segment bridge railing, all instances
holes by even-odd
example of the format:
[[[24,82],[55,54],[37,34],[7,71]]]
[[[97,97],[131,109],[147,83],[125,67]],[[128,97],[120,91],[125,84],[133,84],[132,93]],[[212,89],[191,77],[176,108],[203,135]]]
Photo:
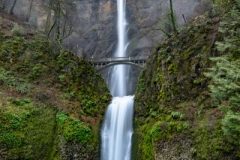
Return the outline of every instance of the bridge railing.
[[[88,59],[94,63],[102,63],[117,62],[122,62],[137,61],[146,61],[148,57],[147,56],[145,57],[120,57],[106,58],[102,58],[94,59],[96,58]]]

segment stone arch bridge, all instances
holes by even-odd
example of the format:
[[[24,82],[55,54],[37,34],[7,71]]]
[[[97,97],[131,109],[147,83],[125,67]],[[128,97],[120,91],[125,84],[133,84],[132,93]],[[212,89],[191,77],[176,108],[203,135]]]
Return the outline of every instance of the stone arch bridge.
[[[145,57],[117,57],[109,58],[89,59],[93,64],[97,71],[101,71],[111,66],[116,65],[122,64],[131,65],[138,67],[143,68],[144,65],[148,57],[147,56]]]

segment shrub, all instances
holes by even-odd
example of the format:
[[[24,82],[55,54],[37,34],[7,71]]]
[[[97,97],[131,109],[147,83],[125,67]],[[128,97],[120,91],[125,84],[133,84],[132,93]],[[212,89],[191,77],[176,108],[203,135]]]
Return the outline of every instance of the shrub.
[[[28,93],[33,87],[31,84],[27,83],[21,83],[23,84],[18,84],[15,89],[16,92],[24,94],[24,93]]]
[[[224,134],[230,137],[238,140],[237,143],[240,144],[240,124],[239,126],[240,122],[240,114],[239,112],[235,113],[234,113],[231,111],[227,112],[227,113],[222,121],[222,128],[224,132]]]
[[[18,24],[14,24],[14,26],[12,30],[11,31],[12,35],[15,36],[21,36],[25,34],[24,29],[23,31],[23,27],[22,29]]]
[[[92,130],[89,125],[77,119],[70,116],[66,113],[65,112],[61,112],[56,115],[56,119],[57,121],[59,134],[62,134],[67,141],[81,142],[81,143],[85,145],[87,144],[91,144],[93,136],[93,134]]]
[[[6,71],[2,68],[0,68],[0,85],[2,85],[6,82],[7,78],[6,75]]]
[[[182,113],[178,112],[171,112],[171,116],[174,118],[182,120],[183,118],[184,120],[184,115]]]
[[[221,57],[211,59],[216,63],[216,65],[212,67],[208,73],[206,73],[206,76],[211,78],[213,82],[213,84],[208,86],[209,87],[211,91],[211,95],[215,101],[219,104],[219,106],[226,114],[222,120],[222,127],[224,134],[232,139],[234,139],[233,142],[238,142],[239,144],[240,133],[240,129],[239,125],[240,121],[240,94],[239,96],[240,88],[240,70],[239,63],[240,65],[240,60],[231,61],[230,62],[229,57],[225,56]]]

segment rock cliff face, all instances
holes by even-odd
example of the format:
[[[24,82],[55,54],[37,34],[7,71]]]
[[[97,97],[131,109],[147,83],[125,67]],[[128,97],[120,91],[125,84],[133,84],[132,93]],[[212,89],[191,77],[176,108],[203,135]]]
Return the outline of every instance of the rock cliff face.
[[[182,28],[179,34],[166,39],[161,43],[159,43],[155,51],[149,58],[139,77],[138,82],[137,90],[135,94],[135,132],[134,159],[141,160],[187,160],[212,159],[216,160],[239,159],[239,143],[235,143],[239,137],[234,140],[230,131],[224,128],[229,126],[229,123],[225,123],[229,112],[233,113],[230,111],[226,112],[231,98],[227,93],[211,89],[219,85],[221,89],[228,85],[216,83],[215,81],[224,81],[214,75],[220,75],[220,78],[231,79],[227,76],[232,67],[226,67],[226,73],[217,67],[224,66],[221,62],[228,65],[228,62],[221,59],[231,59],[231,66],[240,59],[239,52],[235,52],[238,47],[229,47],[229,50],[223,48],[228,42],[228,46],[234,46],[239,38],[231,33],[235,32],[239,22],[236,18],[240,13],[239,5],[231,5],[229,1],[228,8],[226,4],[222,7],[229,10],[223,12],[210,12],[200,17],[189,26]],[[223,98],[215,99],[217,94],[226,96],[228,100]],[[217,71],[212,73],[215,78],[209,77],[208,71]],[[233,69],[238,70],[239,66]],[[225,90],[229,92],[230,88]],[[236,82],[235,78],[232,83]],[[234,113],[239,112],[237,109]]]
[[[114,53],[116,46],[117,35],[116,18],[117,10],[116,12],[117,4],[117,0],[75,0],[74,3],[76,4],[77,8],[76,14],[71,16],[74,20],[74,31],[72,35],[65,39],[64,44],[80,56],[97,58],[98,57],[111,57]],[[132,56],[138,56],[149,55],[155,46],[164,36],[162,32],[157,29],[162,28],[169,29],[168,25],[169,1],[167,0],[127,0],[127,13],[126,15],[128,23],[128,38],[130,42],[128,49],[128,54]],[[30,23],[40,29],[44,30],[47,19],[47,7],[43,5],[48,0],[34,0],[32,9],[30,14],[29,13],[30,7],[30,0],[18,0],[16,6],[13,11],[15,14],[25,19],[29,15],[29,24]],[[190,1],[184,0],[172,0],[178,26],[181,26],[190,21],[194,17],[205,9],[205,0],[194,0]],[[9,0],[5,10],[10,10],[14,0]],[[184,20],[185,17],[186,23]]]
[[[105,110],[111,98],[110,94],[102,77],[96,73],[91,63],[62,48],[58,50],[59,47],[50,42],[45,35],[40,32],[36,32],[27,25],[22,23],[16,23],[19,19],[15,17],[0,13],[0,160],[17,159],[32,159],[51,160],[55,159],[62,160],[97,160],[100,158],[99,151],[100,145],[99,130]]]
[[[78,55],[82,57],[93,58],[112,57],[117,47],[117,0],[73,0],[73,3],[76,4],[76,10],[75,14],[70,15],[70,19],[69,23],[73,23],[73,32],[70,36],[63,40],[64,45]],[[169,0],[126,0],[127,32],[129,44],[127,50],[129,56],[147,56],[152,53],[157,43],[158,43],[166,36],[158,29],[160,28],[165,30],[171,32],[171,27],[168,12],[169,14]],[[51,24],[53,24],[54,11],[49,12],[47,5],[50,0],[34,0],[32,4],[32,8],[30,13],[30,0],[18,0],[14,9],[13,13],[29,21],[27,22],[41,30],[49,31],[49,27],[46,27],[50,18]],[[206,9],[205,0],[191,0],[190,2],[186,0],[173,0],[173,4],[177,25],[180,26],[184,25],[196,17],[196,15],[202,12]],[[134,94],[139,73],[138,67],[130,70],[129,83],[130,89],[129,93]],[[10,10],[14,0],[9,0],[5,10]],[[107,77],[109,71],[105,70],[102,76]]]
[[[169,23],[169,19],[168,15],[170,11],[169,6],[169,0],[147,0],[149,1],[141,0],[128,0],[128,13],[130,32],[129,37],[132,43],[131,44],[132,49],[130,53],[133,55],[139,55],[137,56],[145,55],[149,55],[157,43],[159,43],[164,37],[163,33],[157,29],[161,28],[165,30],[168,30]],[[176,21],[179,26],[185,25],[184,17],[187,23],[193,19],[198,14],[204,11],[203,6],[205,6],[205,1],[201,0],[194,0],[190,1],[184,0],[173,0],[173,6],[176,18]]]

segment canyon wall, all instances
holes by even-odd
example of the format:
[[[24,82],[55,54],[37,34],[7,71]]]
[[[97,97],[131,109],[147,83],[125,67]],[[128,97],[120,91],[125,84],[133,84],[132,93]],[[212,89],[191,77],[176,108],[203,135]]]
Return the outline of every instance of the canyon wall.
[[[111,57],[114,53],[116,46],[117,37],[116,16],[117,0],[77,0],[72,1],[76,6],[77,9],[75,14],[70,15],[74,22],[73,29],[73,33],[63,41],[64,44],[80,56],[91,58],[107,57]],[[128,46],[128,54],[132,56],[145,56],[150,54],[154,48],[156,44],[160,42],[164,37],[164,34],[158,29],[160,28],[169,31],[169,0],[127,0],[127,11],[128,39],[130,42]],[[48,0],[33,0],[33,3],[31,13],[29,13],[30,9],[31,0],[17,0],[16,6],[13,10],[14,14],[26,20],[35,27],[44,31],[47,21],[47,17],[49,12],[47,4]],[[184,25],[200,14],[206,9],[205,0],[193,0],[189,1],[185,0],[173,0],[174,11],[177,23],[179,27]],[[5,10],[9,12],[14,1],[15,0],[8,0]],[[50,12],[52,17],[54,16],[54,12]]]

